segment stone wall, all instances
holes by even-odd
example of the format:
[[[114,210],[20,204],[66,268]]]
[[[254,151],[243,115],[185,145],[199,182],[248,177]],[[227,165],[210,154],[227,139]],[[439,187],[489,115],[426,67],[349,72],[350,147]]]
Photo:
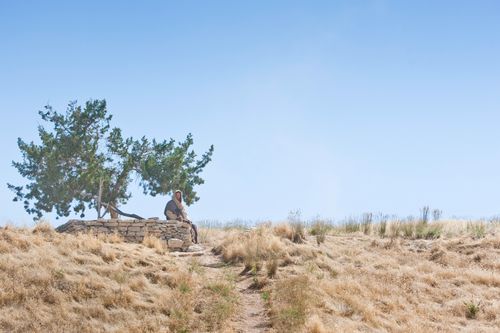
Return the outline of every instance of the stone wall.
[[[77,233],[112,234],[117,233],[127,242],[141,243],[146,235],[152,235],[164,241],[171,248],[187,249],[192,244],[191,240],[190,225],[179,221],[168,221],[155,219],[135,220],[104,219],[87,221],[81,220],[71,220],[55,229],[59,232]]]

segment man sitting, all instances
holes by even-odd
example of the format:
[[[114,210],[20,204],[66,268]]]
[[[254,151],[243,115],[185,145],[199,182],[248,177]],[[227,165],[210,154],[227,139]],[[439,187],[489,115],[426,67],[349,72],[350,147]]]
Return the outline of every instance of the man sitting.
[[[196,244],[198,243],[198,237],[197,226],[192,223],[189,219],[186,211],[183,205],[182,200],[183,202],[182,193],[180,190],[176,190],[173,195],[171,200],[167,202],[164,211],[165,217],[166,215],[167,220],[177,220],[183,222],[189,223],[191,226],[193,232],[192,233],[193,242]]]

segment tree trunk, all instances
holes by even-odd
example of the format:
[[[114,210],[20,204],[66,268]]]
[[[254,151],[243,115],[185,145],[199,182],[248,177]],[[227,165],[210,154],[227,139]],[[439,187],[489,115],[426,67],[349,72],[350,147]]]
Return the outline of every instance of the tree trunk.
[[[117,211],[114,209],[112,209],[117,206],[116,205],[115,203],[110,203],[111,207],[114,207],[112,208],[110,210],[109,208],[110,216],[113,219],[117,219],[119,215]]]

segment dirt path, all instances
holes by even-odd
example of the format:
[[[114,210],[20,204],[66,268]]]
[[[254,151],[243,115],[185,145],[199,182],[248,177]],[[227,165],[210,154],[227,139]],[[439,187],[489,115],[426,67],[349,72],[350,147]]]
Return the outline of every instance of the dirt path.
[[[248,276],[239,276],[235,286],[240,296],[240,311],[237,316],[232,322],[234,330],[239,333],[249,332],[253,333],[268,332],[270,325],[270,321],[264,306],[263,300],[259,291],[251,289],[250,286],[252,283],[252,278]]]
[[[270,320],[264,305],[264,302],[259,291],[250,288],[253,281],[252,276],[246,275],[240,275],[243,268],[242,266],[228,266],[224,263],[207,248],[201,252],[178,255],[185,260],[191,260],[188,258],[196,258],[200,265],[206,269],[207,278],[215,278],[220,277],[229,272],[233,276],[235,276],[235,290],[238,294],[238,308],[233,318],[229,321],[228,325],[234,332],[243,333],[257,333],[268,332],[270,327]]]

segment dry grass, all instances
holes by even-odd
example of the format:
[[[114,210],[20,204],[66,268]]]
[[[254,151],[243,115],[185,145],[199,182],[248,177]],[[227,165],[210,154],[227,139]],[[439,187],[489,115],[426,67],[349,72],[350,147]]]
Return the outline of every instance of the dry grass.
[[[47,224],[38,224],[32,229],[23,229],[10,227],[0,228],[0,332],[171,332],[218,330],[234,312],[231,289],[220,291],[211,277],[203,277],[166,253],[157,239],[150,237],[142,244],[123,243],[117,235],[103,236],[58,234]],[[223,284],[225,280],[217,278],[217,283]]]
[[[323,241],[318,245],[315,235],[304,236],[302,243],[293,243],[293,227],[265,225],[252,229],[207,229],[201,231],[205,245],[211,244],[225,264],[218,268],[203,265],[197,258],[181,259],[168,254],[158,239],[149,236],[142,244],[126,244],[118,236],[60,235],[47,224],[38,224],[33,229],[6,227],[0,230],[0,332],[232,332],[231,322],[238,318],[246,291],[236,288],[235,281],[242,277],[254,282],[248,287],[255,293],[260,293],[271,322],[273,332],[498,332],[500,328],[500,234],[498,224],[471,221],[429,223],[418,231],[418,222],[411,224],[407,221],[387,221],[383,235],[378,223],[362,224],[353,234],[355,223],[341,230],[325,229]],[[425,235],[433,234],[439,225],[439,237]],[[235,277],[241,270],[247,275]]]
[[[307,275],[301,275],[282,279],[274,285],[272,296],[271,319],[274,328],[280,332],[288,332],[301,331],[306,320],[308,308],[311,296],[309,279]]]
[[[325,239],[319,246],[315,235],[308,236],[301,245],[290,242],[291,228],[285,225],[271,226],[262,226],[256,229],[217,236],[217,251],[223,259],[232,264],[258,262],[253,267],[266,267],[263,271],[256,269],[248,271],[254,275],[255,284],[265,281],[259,288],[270,314],[274,332],[281,332],[407,332],[455,332],[459,331],[476,332],[497,332],[500,328],[500,235],[498,226],[484,225],[484,234],[482,223],[445,221],[422,224],[403,221],[387,221],[383,235],[379,234],[380,226],[375,223],[365,228],[360,225],[355,233],[344,233],[331,229],[325,235]],[[351,221],[350,227],[343,227],[343,231],[355,230],[355,223]],[[475,230],[472,225],[479,225],[480,231]]]

